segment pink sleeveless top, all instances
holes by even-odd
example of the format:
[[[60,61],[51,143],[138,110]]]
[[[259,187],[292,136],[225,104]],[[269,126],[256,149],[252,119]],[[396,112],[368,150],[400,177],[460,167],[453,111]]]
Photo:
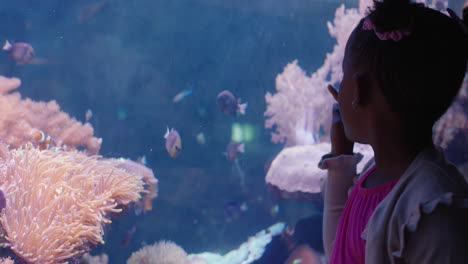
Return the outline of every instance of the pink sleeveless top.
[[[362,187],[362,184],[369,174],[375,170],[375,165],[362,175],[352,189],[344,208],[338,225],[329,264],[365,264],[365,240],[360,237],[370,217],[377,206],[386,196],[396,184],[398,180],[391,181],[381,185],[369,188]]]

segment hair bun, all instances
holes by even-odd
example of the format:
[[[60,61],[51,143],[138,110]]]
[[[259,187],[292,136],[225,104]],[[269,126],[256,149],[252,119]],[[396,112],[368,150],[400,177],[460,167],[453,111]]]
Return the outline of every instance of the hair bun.
[[[369,17],[375,26],[378,32],[384,32],[397,29],[406,28],[410,26],[414,18],[414,12],[417,7],[423,4],[412,3],[408,0],[388,0],[380,1],[374,0],[374,8],[370,11]]]
[[[410,4],[411,0],[385,0],[381,1],[377,1],[387,6],[406,6]],[[375,2],[377,2],[376,0]]]

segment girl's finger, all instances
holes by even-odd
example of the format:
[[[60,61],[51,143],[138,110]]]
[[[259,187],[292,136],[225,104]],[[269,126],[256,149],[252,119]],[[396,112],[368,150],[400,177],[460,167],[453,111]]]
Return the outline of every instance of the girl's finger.
[[[332,123],[335,123],[341,121],[341,118],[338,104],[336,103],[335,102],[333,106],[332,110],[333,108],[332,117]]]
[[[329,92],[333,97],[336,102],[338,98],[338,93],[336,89],[331,85],[327,85],[329,86],[327,87]]]

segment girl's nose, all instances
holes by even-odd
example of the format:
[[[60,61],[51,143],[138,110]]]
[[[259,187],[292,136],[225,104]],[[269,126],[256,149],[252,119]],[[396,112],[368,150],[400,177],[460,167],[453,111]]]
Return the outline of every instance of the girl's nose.
[[[329,84],[327,88],[328,88],[328,90],[333,97],[336,102],[338,99],[338,93],[336,89],[330,84]]]

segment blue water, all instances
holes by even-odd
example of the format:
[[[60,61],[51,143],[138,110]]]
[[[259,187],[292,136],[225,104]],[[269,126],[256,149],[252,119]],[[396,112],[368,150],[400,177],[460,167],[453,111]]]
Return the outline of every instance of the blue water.
[[[20,77],[23,83],[20,89],[22,96],[38,101],[56,100],[64,111],[82,121],[87,109],[94,111],[91,123],[94,127],[96,136],[104,139],[100,154],[106,157],[124,157],[135,159],[144,155],[159,181],[159,195],[153,203],[153,211],[136,216],[133,211],[113,220],[104,237],[106,244],[95,249],[92,253],[105,252],[110,256],[110,263],[124,263],[129,256],[144,244],[151,244],[162,239],[173,240],[190,253],[205,251],[225,252],[235,248],[249,236],[281,220],[293,224],[300,218],[314,216],[320,217],[320,202],[277,201],[266,191],[264,166],[283,147],[270,142],[270,132],[264,129],[265,93],[274,91],[275,78],[286,64],[296,59],[309,74],[321,66],[327,52],[331,51],[335,41],[328,34],[326,21],[332,20],[336,9],[342,2],[315,0],[275,1],[271,0],[110,0],[83,22],[76,17],[84,8],[100,1],[28,0],[2,1],[0,9],[0,40],[25,41],[33,45],[37,57],[45,58],[53,63],[38,65],[18,65],[3,52],[0,56],[0,75]],[[223,154],[226,146],[231,139],[231,127],[234,122],[251,125],[255,132],[255,140],[246,143],[246,152],[239,158],[239,164],[246,176],[245,188],[241,188],[236,170]],[[245,116],[233,117],[221,113],[216,106],[216,94],[226,89],[234,92],[249,105]],[[179,157],[171,159],[165,150],[163,136],[167,126],[176,128],[181,135],[183,148]],[[248,203],[249,208],[233,221],[225,221],[224,205],[232,201]],[[177,104],[171,100],[177,93],[190,88],[193,92]],[[133,225],[137,228],[127,246],[120,245],[124,235]],[[207,139],[204,145],[198,144],[195,137],[202,131]],[[278,203],[280,210],[277,216],[270,215],[270,208]],[[358,4],[354,1],[347,1],[347,8]],[[320,238],[321,230],[317,228],[316,237]]]

